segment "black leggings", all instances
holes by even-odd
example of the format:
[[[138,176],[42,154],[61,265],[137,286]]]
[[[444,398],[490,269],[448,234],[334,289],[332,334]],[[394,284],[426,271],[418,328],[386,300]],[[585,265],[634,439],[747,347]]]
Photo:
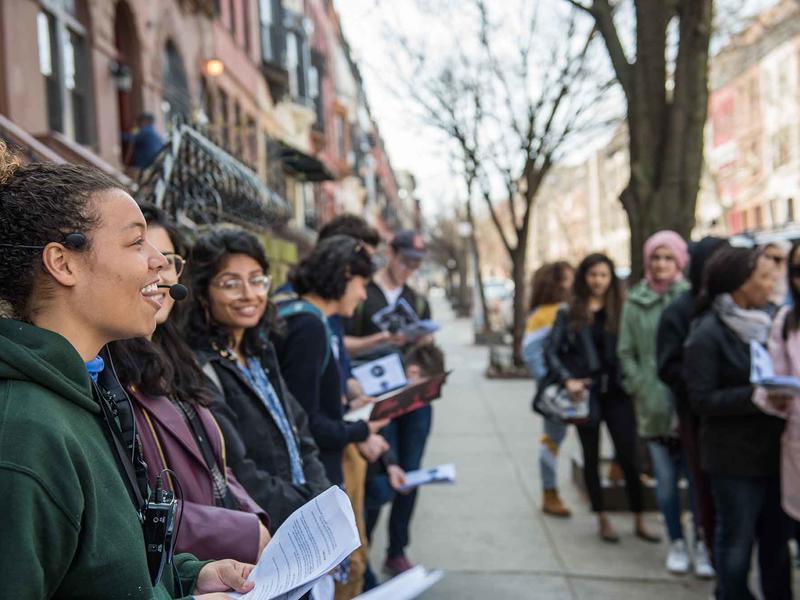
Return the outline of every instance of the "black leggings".
[[[643,509],[637,442],[637,426],[632,400],[621,392],[615,393],[598,394],[593,401],[597,403],[599,418],[595,424],[578,426],[577,428],[583,452],[583,475],[593,512],[604,512],[603,501],[599,470],[600,422],[605,422],[612,439],[616,455],[616,461],[624,473],[630,510],[635,513],[640,513]]]

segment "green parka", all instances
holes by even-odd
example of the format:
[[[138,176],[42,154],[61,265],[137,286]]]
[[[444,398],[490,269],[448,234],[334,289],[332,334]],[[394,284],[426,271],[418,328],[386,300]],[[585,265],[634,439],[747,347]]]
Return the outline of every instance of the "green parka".
[[[175,597],[172,575],[167,568],[161,583],[154,589],[150,582],[141,526],[103,427],[101,408],[93,398],[85,365],[77,352],[62,336],[15,320],[0,318],[0,509],[0,596],[17,600],[53,598],[166,599]],[[185,595],[190,594],[203,563],[186,554],[174,559]]]
[[[673,427],[674,408],[669,389],[662,383],[657,374],[656,341],[658,325],[664,308],[678,295],[689,288],[689,284],[683,280],[675,282],[666,293],[659,295],[650,288],[646,281],[642,280],[632,288],[628,294],[622,311],[618,344],[618,353],[623,371],[623,385],[626,391],[633,396],[636,408],[639,435],[644,438],[666,436],[672,433]]]

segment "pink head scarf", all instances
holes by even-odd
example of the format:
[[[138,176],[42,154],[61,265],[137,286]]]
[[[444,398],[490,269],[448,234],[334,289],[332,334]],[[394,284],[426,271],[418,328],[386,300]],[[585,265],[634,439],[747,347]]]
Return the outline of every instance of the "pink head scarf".
[[[683,238],[675,232],[670,230],[662,230],[654,234],[647,239],[644,245],[644,255],[645,279],[652,290],[658,294],[662,294],[666,293],[673,283],[683,278],[683,271],[687,266],[689,258],[687,245]],[[650,260],[657,248],[665,247],[669,249],[673,255],[678,269],[677,274],[671,281],[656,281],[653,277],[650,267]]]

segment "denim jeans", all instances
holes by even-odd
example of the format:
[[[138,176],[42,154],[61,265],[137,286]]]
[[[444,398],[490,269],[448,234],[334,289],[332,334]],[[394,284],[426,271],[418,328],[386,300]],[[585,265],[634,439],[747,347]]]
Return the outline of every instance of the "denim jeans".
[[[383,504],[392,501],[392,505],[389,523],[389,546],[386,554],[391,558],[403,555],[406,547],[409,543],[409,529],[416,499],[416,489],[406,495],[394,494],[384,474],[373,478],[368,484],[366,490],[365,503],[367,535],[371,542],[372,532],[377,521]],[[395,419],[381,432],[395,453],[399,464],[405,471],[412,471],[420,468],[422,457],[432,421],[432,407],[428,405],[418,410]]]
[[[656,497],[659,508],[664,518],[670,540],[675,541],[684,538],[681,520],[682,511],[680,490],[678,486],[681,476],[687,477],[690,507],[693,517],[693,524],[696,532],[699,521],[697,517],[693,481],[689,475],[685,453],[675,440],[676,445],[673,449],[660,441],[648,440],[647,445],[651,459],[653,473],[656,479]],[[700,539],[695,532],[695,540]]]
[[[712,475],[711,482],[716,511],[716,567],[718,579],[718,599],[723,600],[755,600],[754,596],[747,585],[753,547],[757,541],[761,591],[765,600],[788,600],[792,599],[791,582],[791,565],[788,541],[791,534],[790,521],[781,508],[779,476],[767,477],[745,477]]]
[[[543,424],[544,434],[541,440],[539,452],[540,475],[543,490],[552,490],[558,487],[557,467],[558,453],[561,444],[567,433],[567,425],[557,420],[546,417],[543,417]]]

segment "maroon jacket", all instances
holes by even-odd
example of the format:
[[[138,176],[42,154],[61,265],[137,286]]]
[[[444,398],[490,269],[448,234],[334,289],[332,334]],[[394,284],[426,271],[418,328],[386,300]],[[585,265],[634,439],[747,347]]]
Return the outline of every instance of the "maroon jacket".
[[[177,491],[169,474],[164,475],[161,482],[182,499],[183,511],[176,546],[176,552],[189,552],[202,560],[230,558],[253,564],[258,561],[259,520],[269,529],[269,517],[240,485],[226,464],[222,434],[211,412],[202,406],[196,407],[220,469],[225,474],[229,488],[240,507],[240,511],[217,507],[214,501],[211,473],[181,411],[166,397],[148,397],[135,389],[128,389],[134,408],[136,427],[148,467],[149,484],[154,488],[156,476],[165,468],[173,470],[178,476],[180,486]]]

